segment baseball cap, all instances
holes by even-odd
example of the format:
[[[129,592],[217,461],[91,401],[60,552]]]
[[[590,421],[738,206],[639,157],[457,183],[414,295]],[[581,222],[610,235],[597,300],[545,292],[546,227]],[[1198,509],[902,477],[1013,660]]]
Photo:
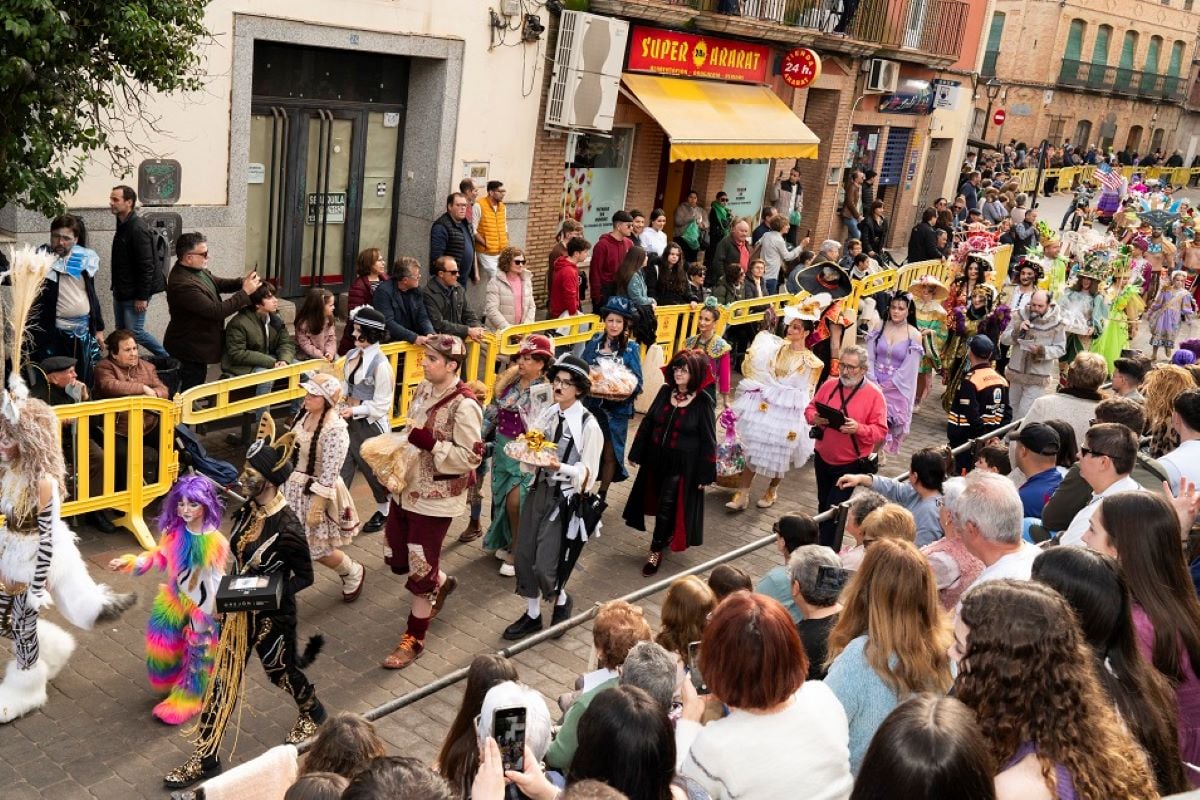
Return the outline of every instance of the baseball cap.
[[[1060,451],[1061,443],[1058,433],[1049,425],[1038,422],[1033,422],[1025,425],[1017,435],[1017,441],[1032,452],[1047,456],[1057,455]]]
[[[972,354],[979,358],[991,358],[994,352],[995,348],[994,344],[988,336],[981,334],[977,334],[969,339],[968,344],[970,350]]]

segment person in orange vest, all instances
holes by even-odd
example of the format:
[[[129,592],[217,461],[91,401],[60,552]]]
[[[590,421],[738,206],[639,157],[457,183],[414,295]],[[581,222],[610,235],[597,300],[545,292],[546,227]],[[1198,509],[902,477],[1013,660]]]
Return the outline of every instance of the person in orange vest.
[[[478,222],[475,228],[476,251],[480,266],[484,269],[484,283],[497,274],[499,254],[509,245],[506,215],[506,207],[503,201],[506,191],[501,181],[493,180],[486,184],[486,196],[475,204],[475,210],[478,214]]]

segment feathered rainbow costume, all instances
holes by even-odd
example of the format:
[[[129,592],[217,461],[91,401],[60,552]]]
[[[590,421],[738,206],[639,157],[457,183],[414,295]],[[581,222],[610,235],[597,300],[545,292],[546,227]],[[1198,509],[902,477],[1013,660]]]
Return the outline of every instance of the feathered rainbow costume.
[[[157,547],[138,556],[126,555],[121,558],[120,570],[141,575],[153,569],[167,573],[168,580],[160,586],[152,607],[146,635],[146,658],[149,681],[154,691],[168,694],[153,710],[155,716],[169,725],[182,724],[200,712],[213,666],[213,654],[219,631],[214,615],[215,593],[230,553],[227,539],[216,529],[197,535],[178,524],[164,532]]]

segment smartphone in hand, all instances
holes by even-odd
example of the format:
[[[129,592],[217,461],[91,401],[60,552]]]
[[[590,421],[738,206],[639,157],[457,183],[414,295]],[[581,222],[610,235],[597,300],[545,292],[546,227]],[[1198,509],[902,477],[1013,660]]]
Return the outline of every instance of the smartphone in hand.
[[[688,670],[690,679],[697,693],[701,695],[707,695],[709,691],[704,681],[699,664],[701,642],[694,641],[688,644]]]
[[[503,770],[520,772],[524,770],[524,762],[526,723],[526,709],[522,706],[498,708],[494,713],[492,734],[498,745],[501,753]]]

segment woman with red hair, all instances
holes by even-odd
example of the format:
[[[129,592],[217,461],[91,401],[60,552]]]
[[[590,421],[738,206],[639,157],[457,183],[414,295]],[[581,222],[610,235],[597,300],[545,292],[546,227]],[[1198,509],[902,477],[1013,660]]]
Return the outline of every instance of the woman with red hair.
[[[628,455],[629,462],[640,466],[624,511],[625,523],[635,530],[645,531],[645,515],[655,516],[655,523],[648,559],[641,572],[648,577],[657,573],[667,545],[676,553],[703,542],[704,486],[713,482],[716,474],[715,399],[704,390],[713,380],[704,351],[684,350],[676,354],[663,370],[665,382],[639,426]]]
[[[821,681],[807,681],[808,660],[791,617],[778,601],[761,595],[737,591],[716,608],[703,633],[698,666],[712,695],[729,708],[729,714],[700,728],[704,704],[685,680],[683,715],[677,725],[678,752],[682,757],[681,774],[697,782],[714,797],[800,797],[816,800],[847,798],[852,790],[846,714],[831,690]]]

